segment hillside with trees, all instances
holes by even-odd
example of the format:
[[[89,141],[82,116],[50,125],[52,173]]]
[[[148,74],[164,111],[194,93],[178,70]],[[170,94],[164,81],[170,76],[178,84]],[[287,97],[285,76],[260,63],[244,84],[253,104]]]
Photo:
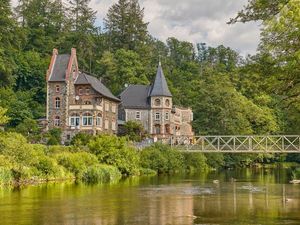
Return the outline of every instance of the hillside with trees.
[[[120,0],[108,10],[103,27],[98,27],[95,22],[97,13],[89,6],[90,0],[72,0],[68,3],[60,0],[20,0],[15,8],[9,0],[2,0],[0,6],[0,112],[6,112],[6,116],[10,119],[6,126],[7,130],[19,132],[30,138],[39,134],[36,119],[45,117],[45,75],[53,48],[58,48],[60,53],[68,53],[72,47],[76,48],[80,61],[80,69],[96,75],[116,94],[120,93],[126,84],[149,84],[154,76],[159,58],[161,59],[169,85],[174,96],[175,104],[192,107],[194,112],[194,121],[193,126],[196,134],[297,134],[300,130],[300,85],[300,45],[299,41],[300,31],[300,5],[298,0],[273,1],[269,3],[259,0],[253,0],[242,10],[229,23],[246,22],[256,20],[264,21],[260,45],[256,55],[243,57],[234,50],[224,46],[211,47],[204,43],[191,43],[171,37],[166,40],[159,40],[151,35],[147,28],[148,24],[144,19],[144,10],[140,6],[138,0]]]

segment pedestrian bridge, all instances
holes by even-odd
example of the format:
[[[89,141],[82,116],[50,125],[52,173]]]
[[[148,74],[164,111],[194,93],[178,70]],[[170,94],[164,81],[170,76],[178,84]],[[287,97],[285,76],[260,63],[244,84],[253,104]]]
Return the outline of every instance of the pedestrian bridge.
[[[176,148],[181,151],[190,152],[198,152],[211,153],[215,152],[232,153],[300,153],[300,135],[271,135],[267,136],[196,136],[192,137],[176,136],[172,137],[169,142],[172,147]]]

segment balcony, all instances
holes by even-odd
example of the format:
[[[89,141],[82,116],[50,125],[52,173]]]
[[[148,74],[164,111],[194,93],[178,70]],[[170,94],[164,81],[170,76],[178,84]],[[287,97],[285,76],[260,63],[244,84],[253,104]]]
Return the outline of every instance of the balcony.
[[[103,107],[99,105],[70,105],[69,108],[69,110],[92,110],[103,111]]]

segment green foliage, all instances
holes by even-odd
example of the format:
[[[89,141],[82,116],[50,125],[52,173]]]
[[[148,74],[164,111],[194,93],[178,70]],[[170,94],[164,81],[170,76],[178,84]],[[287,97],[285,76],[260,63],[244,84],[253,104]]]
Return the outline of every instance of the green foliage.
[[[138,174],[139,162],[139,158],[136,149],[128,145],[128,144],[125,138],[119,138],[115,136],[104,135],[102,136],[98,136],[91,140],[88,145],[89,151],[97,156],[100,163],[109,164],[107,165],[112,165],[118,168],[122,174],[131,175]]]
[[[88,169],[84,172],[82,180],[87,183],[96,183],[111,182],[118,181],[121,177],[122,176],[118,169],[116,167],[105,165],[95,165],[87,168]]]
[[[7,109],[0,107],[0,125],[4,125],[9,121],[9,117],[6,116]]]
[[[145,137],[145,133],[144,128],[142,124],[135,121],[129,121],[125,123],[124,128],[124,133],[121,135],[126,136],[130,139],[129,140],[133,141],[138,142],[142,141]]]
[[[92,166],[97,165],[98,161],[96,156],[92,154],[86,153],[88,152],[70,153],[65,153],[56,154],[54,157],[55,157],[59,165],[60,165],[64,166],[67,170],[71,172],[75,175],[76,179],[80,179],[79,180],[83,178],[83,175],[86,171],[88,167]]]
[[[48,137],[47,145],[57,145],[61,144],[61,137],[62,133],[61,129],[57,128],[52,128],[54,129],[49,130],[47,135]]]
[[[199,170],[204,170],[208,168],[205,156],[201,154],[184,154],[176,150],[171,148],[168,145],[158,144],[153,145],[153,146],[146,148],[140,153],[140,159],[142,168],[149,168],[160,173],[170,173],[174,172],[183,171],[187,169],[190,170],[196,169]]]
[[[93,137],[92,135],[88,133],[81,132],[77,134],[72,138],[72,139],[70,144],[74,146],[80,147],[81,146],[87,146],[87,145],[92,138]]]

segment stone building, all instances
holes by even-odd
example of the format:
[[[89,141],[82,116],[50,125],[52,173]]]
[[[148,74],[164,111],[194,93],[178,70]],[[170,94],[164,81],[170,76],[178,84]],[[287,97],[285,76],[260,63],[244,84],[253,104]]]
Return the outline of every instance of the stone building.
[[[173,105],[172,96],[167,84],[161,65],[159,64],[155,80],[153,85],[130,85],[120,94],[121,104],[119,108],[119,120],[122,123],[129,121],[137,121],[141,123],[146,131],[152,138],[156,138],[159,140],[168,139],[172,136],[178,135],[179,136],[187,136],[191,137],[194,135],[191,123],[193,119],[193,114],[190,108],[177,107]]]
[[[71,50],[71,54],[58,54],[58,50],[54,49],[49,68],[46,75],[47,85],[47,129],[60,128],[63,132],[63,141],[68,142],[77,132],[86,132],[91,134],[106,133],[117,133],[117,117],[118,107],[120,100],[112,94],[108,88],[107,88],[95,77],[79,71],[75,48]]]

